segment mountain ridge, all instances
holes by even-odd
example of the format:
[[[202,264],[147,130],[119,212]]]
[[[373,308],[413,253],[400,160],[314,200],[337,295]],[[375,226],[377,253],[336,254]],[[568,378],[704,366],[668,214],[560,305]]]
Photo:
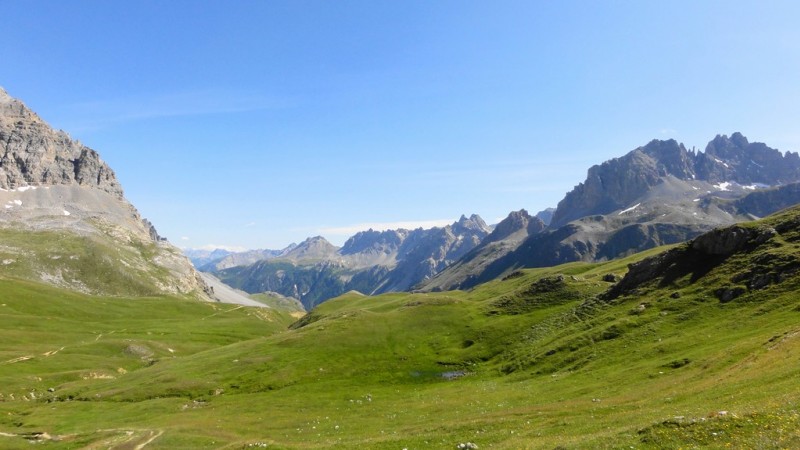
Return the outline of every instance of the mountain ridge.
[[[286,254],[279,257],[264,259],[252,264],[221,269],[211,271],[215,276],[234,287],[253,294],[269,291],[298,298],[308,310],[318,303],[352,290],[368,294],[409,290],[425,279],[431,277],[460,258],[481,242],[491,231],[481,217],[473,213],[470,217],[463,215],[456,221],[444,227],[411,230],[403,229],[380,231],[368,230],[357,233],[347,240],[341,248],[334,246],[320,236],[309,238]]]

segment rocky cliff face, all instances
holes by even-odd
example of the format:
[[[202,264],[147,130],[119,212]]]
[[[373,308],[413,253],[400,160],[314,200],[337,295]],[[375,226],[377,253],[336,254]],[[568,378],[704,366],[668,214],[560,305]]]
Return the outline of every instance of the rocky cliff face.
[[[123,190],[110,167],[102,161],[97,152],[73,140],[64,132],[54,130],[21,102],[0,89],[0,201],[5,206],[0,211],[0,233],[4,238],[3,251],[11,255],[6,261],[13,261],[0,269],[19,277],[30,278],[89,293],[123,295],[185,294],[203,297],[207,288],[189,262],[178,250],[160,237],[153,224],[141,218],[137,210],[123,197]],[[89,249],[95,262],[56,264],[51,262],[64,259],[66,241],[82,243],[82,250]],[[11,240],[19,232],[27,233],[27,240]],[[85,259],[76,254],[66,256],[70,262]],[[104,264],[104,268],[95,272],[90,270],[93,264]],[[53,231],[66,238],[52,240]],[[28,254],[25,259],[14,255]]]
[[[73,140],[64,131],[55,131],[21,102],[13,98],[0,87],[0,170],[0,188],[11,189],[32,185],[75,185],[100,189],[120,199],[123,199],[123,191],[113,171],[100,158],[97,152]]]

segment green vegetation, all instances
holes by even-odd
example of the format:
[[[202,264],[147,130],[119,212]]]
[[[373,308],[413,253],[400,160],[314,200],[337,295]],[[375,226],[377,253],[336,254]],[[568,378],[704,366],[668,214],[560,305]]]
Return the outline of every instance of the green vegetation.
[[[145,296],[156,295],[164,291],[159,287],[170,282],[171,272],[151,261],[159,253],[155,242],[144,242],[132,236],[114,236],[110,231],[83,235],[61,231],[32,231],[19,228],[0,228],[0,273],[11,277],[36,281],[43,281],[83,292],[116,296]]]
[[[252,294],[248,297],[272,308],[275,308],[284,311],[301,313],[305,313],[305,310],[302,304],[297,300],[291,297],[286,297],[274,292],[264,292],[266,293]]]
[[[612,299],[603,295],[611,285],[609,275],[624,275],[629,265],[660,253],[664,248],[601,264],[574,263],[552,268],[524,270],[469,291],[416,294],[400,293],[369,297],[352,293],[321,304],[293,326],[289,313],[167,298],[112,299],[80,295],[19,280],[0,279],[0,335],[4,343],[0,355],[0,447],[29,449],[31,440],[46,448],[329,448],[452,448],[471,441],[481,448],[800,448],[800,297],[800,210],[791,211],[758,224],[778,231],[770,240],[712,259],[693,258],[687,245],[673,247],[679,266],[655,273]],[[721,287],[742,287],[734,298],[722,301]]]
[[[215,272],[215,276],[230,286],[251,293],[269,291],[299,298],[310,308],[330,297],[343,293],[349,290],[347,283],[343,280],[343,276],[352,276],[349,270],[331,262],[320,262],[306,261],[301,266],[292,261],[278,260],[264,260],[250,266],[238,266]]]

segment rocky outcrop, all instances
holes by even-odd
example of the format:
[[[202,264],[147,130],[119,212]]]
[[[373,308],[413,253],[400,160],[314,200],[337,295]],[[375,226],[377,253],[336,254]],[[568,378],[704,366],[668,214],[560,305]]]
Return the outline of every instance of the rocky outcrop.
[[[157,242],[164,240],[164,241],[167,239],[160,236],[157,231],[154,225],[147,219],[142,220],[144,226],[148,232],[149,236],[152,241]]]
[[[699,236],[686,244],[630,265],[628,272],[622,280],[602,295],[604,299],[611,300],[623,295],[630,294],[651,283],[665,286],[688,275],[693,281],[701,277],[733,255],[744,252],[751,252],[777,235],[777,231],[769,226],[741,226],[737,225],[711,231]],[[743,294],[746,290],[736,286],[717,289],[714,294],[723,302],[729,301]],[[739,274],[732,280],[739,283],[745,279],[757,278]],[[766,284],[750,283],[750,288],[763,288]],[[769,272],[765,266],[760,266],[758,273]]]
[[[0,188],[13,189],[25,186],[52,185],[68,185],[72,184],[100,189],[120,199],[123,199],[123,191],[114,173],[107,164],[102,161],[97,152],[73,140],[64,132],[54,130],[21,102],[10,96],[0,87]]]
[[[749,246],[755,246],[765,242],[777,234],[775,230],[770,228],[758,228],[735,226],[726,228],[713,230],[694,239],[690,244],[690,248],[705,255],[724,256],[728,256]]]

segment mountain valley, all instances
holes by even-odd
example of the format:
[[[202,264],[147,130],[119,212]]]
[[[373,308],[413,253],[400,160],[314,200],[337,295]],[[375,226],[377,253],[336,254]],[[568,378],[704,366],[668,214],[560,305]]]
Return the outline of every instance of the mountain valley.
[[[589,169],[587,179],[564,197],[557,207],[532,215],[522,208],[491,227],[475,214],[439,228],[360,231],[338,248],[319,235],[280,250],[186,251],[188,259],[127,201],[112,169],[94,151],[51,128],[19,101],[0,90],[0,339],[0,448],[123,449],[500,448],[800,448],[800,298],[800,157],[745,140],[741,134],[715,137],[703,152],[689,151],[675,141],[654,141],[625,155]]]

